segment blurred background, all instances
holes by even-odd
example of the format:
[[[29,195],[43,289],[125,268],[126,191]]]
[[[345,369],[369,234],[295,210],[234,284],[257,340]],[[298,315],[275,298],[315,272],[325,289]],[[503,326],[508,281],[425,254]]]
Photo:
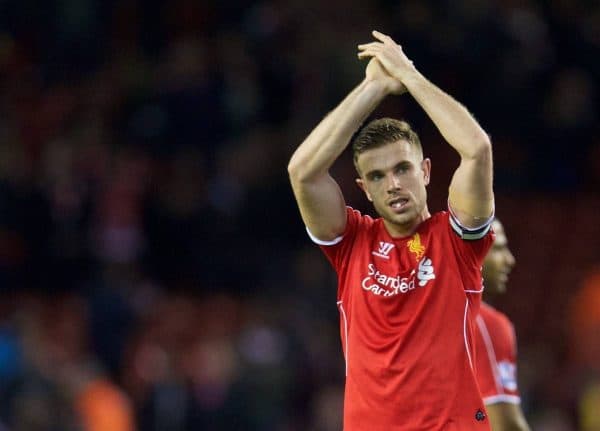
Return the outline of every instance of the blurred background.
[[[524,411],[535,431],[600,430],[600,129],[599,125],[600,3],[594,0],[373,0],[315,1],[285,0],[196,1],[192,0],[0,0],[0,431],[184,431],[189,430],[340,431],[344,365],[339,338],[335,276],[321,252],[307,239],[287,179],[286,163],[296,147],[323,116],[362,79],[365,64],[356,59],[356,44],[370,41],[372,28],[391,34],[425,75],[466,105],[494,140],[497,210],[517,260],[506,295],[495,302],[515,323],[519,345],[519,379]],[[433,165],[433,183],[429,189],[431,210],[444,209],[448,184],[459,159],[410,97],[388,98],[373,115],[407,118],[418,131]],[[355,186],[351,158],[346,153],[333,169],[350,205],[371,213],[371,207]]]

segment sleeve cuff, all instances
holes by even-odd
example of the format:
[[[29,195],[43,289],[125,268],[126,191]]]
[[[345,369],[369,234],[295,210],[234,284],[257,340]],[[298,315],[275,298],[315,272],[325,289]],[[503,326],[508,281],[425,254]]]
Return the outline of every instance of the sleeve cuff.
[[[484,404],[489,405],[501,403],[506,403],[518,405],[522,402],[520,396],[516,395],[501,394],[487,397],[483,397]]]
[[[318,239],[312,234],[308,228],[307,226],[306,229],[308,235],[313,242],[319,245],[324,246],[332,246],[337,244],[342,241],[343,237],[343,235],[336,238],[332,240],[327,241]]]
[[[450,214],[449,221],[452,228],[456,234],[460,237],[465,240],[477,240],[483,238],[489,231],[495,215],[494,212],[480,227],[470,228],[463,226],[453,212],[449,204],[448,205],[449,212]]]

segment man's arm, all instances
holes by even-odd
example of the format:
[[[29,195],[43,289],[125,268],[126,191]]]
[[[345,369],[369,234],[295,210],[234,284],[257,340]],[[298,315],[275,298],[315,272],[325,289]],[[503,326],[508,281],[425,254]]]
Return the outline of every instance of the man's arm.
[[[400,83],[387,75],[377,60],[371,60],[367,67],[365,79],[331,112],[325,117],[296,150],[289,163],[288,168],[291,183],[304,223],[313,235],[324,241],[332,240],[342,234],[346,225],[346,216],[345,201],[338,185],[328,172],[330,168],[346,147],[355,131],[387,94],[403,92],[403,88]]]
[[[489,405],[486,406],[486,408],[492,431],[531,431],[525,419],[519,404],[515,404],[502,402]]]
[[[420,74],[398,45],[390,37],[377,32],[372,33],[378,41],[359,46],[359,58],[373,57],[378,59],[389,74],[401,82],[429,116],[445,139],[459,154],[461,158],[460,165],[455,172],[449,189],[449,202],[451,209],[462,225],[468,228],[480,227],[492,214],[494,208],[492,182],[492,151],[489,137],[470,114],[467,109]]]

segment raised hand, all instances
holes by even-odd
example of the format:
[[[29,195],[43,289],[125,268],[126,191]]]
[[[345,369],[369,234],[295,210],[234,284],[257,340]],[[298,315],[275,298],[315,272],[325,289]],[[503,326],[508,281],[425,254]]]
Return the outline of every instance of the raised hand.
[[[416,69],[411,61],[404,53],[401,47],[391,37],[377,31],[371,32],[377,41],[365,44],[358,45],[359,52],[358,57],[362,59],[367,58],[377,59],[391,77],[403,82],[416,72]]]
[[[376,81],[383,85],[387,93],[399,95],[407,91],[402,82],[390,76],[380,63],[378,59],[372,58],[367,65],[365,73],[367,80]]]

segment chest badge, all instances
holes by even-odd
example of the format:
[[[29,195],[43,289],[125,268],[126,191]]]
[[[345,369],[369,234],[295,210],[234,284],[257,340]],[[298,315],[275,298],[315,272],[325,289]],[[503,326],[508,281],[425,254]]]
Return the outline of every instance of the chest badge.
[[[407,246],[409,251],[414,254],[417,261],[418,261],[423,257],[425,250],[425,248],[421,243],[420,235],[417,233],[415,233],[412,238],[412,239],[407,242]]]

